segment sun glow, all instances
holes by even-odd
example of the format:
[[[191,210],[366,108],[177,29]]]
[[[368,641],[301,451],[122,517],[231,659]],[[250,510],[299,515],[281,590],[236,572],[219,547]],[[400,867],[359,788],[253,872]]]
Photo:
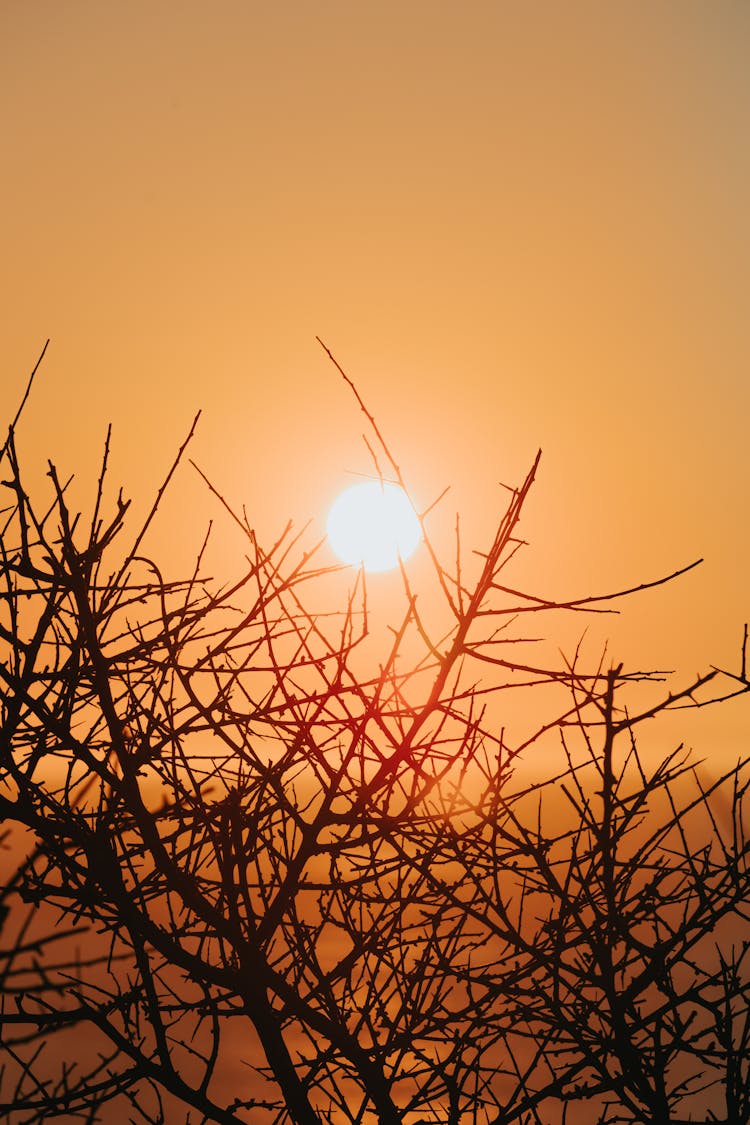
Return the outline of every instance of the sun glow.
[[[333,552],[347,565],[362,566],[369,572],[386,571],[397,567],[400,559],[405,560],[415,551],[422,538],[420,523],[413,507],[402,488],[390,482],[368,481],[350,487],[340,494],[330,509],[327,524],[327,535]]]

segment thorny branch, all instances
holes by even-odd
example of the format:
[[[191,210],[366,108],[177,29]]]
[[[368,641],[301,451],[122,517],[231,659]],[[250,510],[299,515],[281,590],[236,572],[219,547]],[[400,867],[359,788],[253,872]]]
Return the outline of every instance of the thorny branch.
[[[246,568],[221,586],[203,577],[203,546],[191,577],[169,582],[144,552],[145,536],[193,432],[188,436],[131,547],[122,548],[129,506],[120,493],[105,516],[109,434],[90,520],[74,515],[57,472],[51,465],[52,501],[39,513],[26,492],[14,442],[20,410],[3,445],[9,498],[0,539],[0,804],[7,876],[0,898],[0,1113],[13,1125],[51,1120],[192,1120],[240,1123],[488,1123],[750,1121],[748,847],[743,816],[748,786],[746,762],[707,784],[679,749],[654,765],[637,747],[636,727],[674,705],[703,705],[720,674],[714,671],[632,707],[627,692],[650,677],[576,658],[547,667],[527,656],[526,615],[595,612],[620,594],[555,601],[519,591],[504,579],[539,458],[516,490],[472,573],[457,542],[453,562],[441,563],[428,533],[432,508],[421,516],[427,549],[444,602],[437,631],[402,566],[403,610],[381,651],[363,576],[331,571],[289,528],[265,551],[247,519],[200,473],[245,539]],[[366,416],[375,444],[402,485],[398,464],[354,384],[326,348]],[[520,753],[547,753],[549,775],[530,781]],[[719,699],[747,691],[744,641],[740,672]],[[320,607],[320,583],[338,600]]]

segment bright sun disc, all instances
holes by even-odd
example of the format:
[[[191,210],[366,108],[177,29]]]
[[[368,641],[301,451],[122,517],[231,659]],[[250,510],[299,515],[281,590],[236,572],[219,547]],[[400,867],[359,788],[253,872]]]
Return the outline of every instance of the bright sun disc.
[[[327,521],[327,533],[332,550],[347,565],[363,566],[368,571],[384,571],[397,567],[400,559],[406,559],[415,551],[421,540],[421,528],[415,511],[402,488],[389,482],[369,481],[352,486],[341,493],[332,506]]]

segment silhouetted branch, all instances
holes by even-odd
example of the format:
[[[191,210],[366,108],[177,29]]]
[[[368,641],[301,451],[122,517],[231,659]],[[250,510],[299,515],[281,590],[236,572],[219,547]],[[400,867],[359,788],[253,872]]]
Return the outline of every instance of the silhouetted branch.
[[[679,748],[658,757],[641,752],[636,738],[647,718],[745,693],[745,630],[739,678],[711,670],[676,688],[658,686],[667,676],[583,659],[534,660],[527,612],[586,610],[668,580],[635,585],[621,592],[555,602],[518,591],[500,576],[519,548],[518,525],[540,457],[508,500],[485,551],[463,553],[457,521],[455,557],[443,565],[425,527],[426,552],[442,602],[435,611],[401,564],[402,604],[384,633],[368,602],[365,575],[318,564],[318,548],[288,527],[265,549],[248,521],[198,472],[247,545],[243,571],[222,584],[203,573],[207,535],[190,576],[174,582],[140,552],[193,431],[195,422],[131,547],[123,547],[130,504],[108,494],[109,431],[90,519],[71,511],[67,486],[50,464],[51,501],[37,508],[24,486],[11,429],[6,446],[9,502],[0,539],[0,804],[12,868],[0,897],[0,1108],[11,1125],[57,1119],[158,1122],[187,1119],[237,1123],[465,1124],[750,1121],[747,762],[707,781]],[[355,396],[398,483],[401,473],[361,395],[330,356]],[[533,780],[522,765],[533,754],[538,765]]]

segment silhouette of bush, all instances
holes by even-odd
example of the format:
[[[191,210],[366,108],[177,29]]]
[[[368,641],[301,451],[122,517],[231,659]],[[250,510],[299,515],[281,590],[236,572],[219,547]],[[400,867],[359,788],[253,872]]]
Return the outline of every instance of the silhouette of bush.
[[[27,495],[15,443],[16,416],[2,451],[6,493],[0,542],[0,799],[9,876],[1,897],[0,1111],[12,1125],[49,1120],[351,1123],[671,1122],[750,1121],[748,846],[743,829],[748,762],[706,783],[679,748],[654,764],[638,748],[640,726],[670,708],[702,705],[748,690],[744,656],[738,677],[712,671],[682,687],[662,686],[662,676],[560,658],[557,667],[537,662],[525,623],[608,610],[619,593],[558,603],[509,588],[502,572],[519,545],[518,524],[538,463],[508,496],[507,506],[473,569],[437,557],[425,518],[425,546],[449,628],[437,636],[404,568],[402,612],[382,642],[362,574],[337,575],[288,530],[267,549],[247,522],[212,488],[245,539],[246,567],[226,586],[203,577],[202,555],[188,578],[171,581],[143,551],[144,537],[188,442],[184,444],[144,524],[129,533],[127,500],[107,501],[108,438],[92,514],[73,514],[57,470],[49,465],[51,497],[39,504]],[[381,461],[404,483],[374,419],[345,375],[367,417]],[[520,735],[502,728],[500,717],[515,694],[523,701]],[[528,778],[523,755],[543,749],[549,774]]]

